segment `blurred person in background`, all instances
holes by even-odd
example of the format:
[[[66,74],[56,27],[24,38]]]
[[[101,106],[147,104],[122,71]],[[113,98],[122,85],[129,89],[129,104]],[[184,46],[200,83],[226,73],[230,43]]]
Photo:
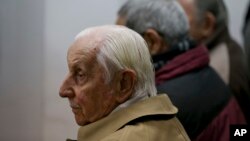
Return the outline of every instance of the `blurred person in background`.
[[[189,22],[185,12],[179,3],[175,0],[156,0],[152,1],[148,0],[129,0],[119,9],[116,23],[119,24],[124,25],[134,30],[143,36],[149,46],[149,50],[152,57],[156,72],[155,77],[158,92],[163,92],[168,94],[174,105],[176,105],[179,110],[178,117],[192,140],[213,140],[220,141],[229,140],[229,128],[230,124],[246,124],[245,118],[237,102],[226,85],[216,72],[209,65],[209,53],[207,48],[200,42],[193,40],[189,33]]]
[[[181,124],[175,116],[177,112],[177,108],[173,106],[167,95],[156,95],[156,90],[154,78],[154,71],[147,45],[143,38],[135,32],[125,27],[113,25],[107,26],[90,27],[79,33],[76,37],[72,45],[68,50],[67,58],[69,71],[60,89],[60,96],[64,98],[68,98],[70,106],[74,114],[77,124],[81,126],[78,133],[78,141],[109,141],[111,140],[122,141],[189,141],[190,140]]]
[[[245,58],[245,54],[243,53],[242,49],[236,41],[230,36],[228,28],[228,13],[223,0],[178,0],[183,7],[187,14],[189,19],[190,27],[190,34],[192,38],[198,42],[202,42],[206,45],[209,50],[210,58],[210,66],[214,68],[215,70],[229,87],[232,92],[236,98],[240,106],[243,111],[248,123],[250,123],[250,109],[249,111],[250,103],[250,82],[249,76],[247,73],[247,66]]]

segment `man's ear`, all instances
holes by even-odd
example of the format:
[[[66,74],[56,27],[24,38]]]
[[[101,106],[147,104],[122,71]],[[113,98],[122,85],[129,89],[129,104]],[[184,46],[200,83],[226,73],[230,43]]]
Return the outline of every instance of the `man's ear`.
[[[216,26],[215,28],[216,21],[215,16],[210,12],[206,12],[204,21],[202,25],[202,27],[203,27],[201,32],[203,39],[206,39],[210,37],[214,33]]]
[[[119,72],[119,78],[117,84],[118,82],[119,88],[118,86],[117,100],[119,103],[123,103],[124,102],[130,97],[131,97],[134,91],[135,86],[136,82],[136,73],[134,71],[130,70],[124,70],[126,71]]]
[[[149,51],[151,55],[155,55],[166,51],[167,49],[166,45],[163,38],[162,38],[156,30],[152,29],[148,29],[144,32],[143,36],[147,43],[149,48]]]

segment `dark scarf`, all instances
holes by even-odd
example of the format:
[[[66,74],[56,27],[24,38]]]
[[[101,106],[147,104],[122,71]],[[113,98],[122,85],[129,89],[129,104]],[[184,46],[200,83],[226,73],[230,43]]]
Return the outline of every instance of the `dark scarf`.
[[[196,42],[192,39],[188,37],[184,37],[183,39],[178,41],[178,43],[173,43],[171,46],[170,50],[169,50],[166,52],[162,54],[157,54],[159,55],[152,56],[154,68],[155,68],[155,71],[157,71],[164,66],[167,62],[171,60],[175,57],[195,47],[196,47]]]
[[[161,69],[156,70],[156,85],[158,85],[166,81],[167,80],[171,79],[183,74],[187,73],[196,69],[202,68],[208,65],[209,61],[209,56],[207,48],[203,45],[201,45],[199,46],[194,48],[194,47],[189,50],[174,57],[165,57],[166,59],[162,62],[166,61],[165,65],[160,68]],[[171,58],[171,60],[167,60],[170,58]],[[154,57],[153,60],[154,62]]]

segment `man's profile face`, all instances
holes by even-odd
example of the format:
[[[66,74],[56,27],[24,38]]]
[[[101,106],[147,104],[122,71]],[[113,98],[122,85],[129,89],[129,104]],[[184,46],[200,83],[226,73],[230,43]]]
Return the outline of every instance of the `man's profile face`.
[[[89,38],[83,38],[75,41],[73,45],[69,48],[67,60],[68,64],[69,72],[60,89],[60,96],[68,98],[71,107],[75,117],[77,124],[81,126],[94,122],[97,120],[102,118],[107,115],[113,110],[116,105],[114,94],[114,90],[111,84],[106,84],[104,77],[104,71],[102,67],[96,62],[96,54],[94,50],[92,52],[84,50],[84,46],[91,44],[87,44],[93,39]]]

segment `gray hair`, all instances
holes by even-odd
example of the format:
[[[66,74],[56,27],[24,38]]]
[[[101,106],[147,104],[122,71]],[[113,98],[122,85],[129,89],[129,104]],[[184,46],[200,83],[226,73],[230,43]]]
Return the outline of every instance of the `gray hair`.
[[[141,2],[145,2],[147,0],[127,0],[120,8],[118,12],[118,15],[122,17],[127,18],[127,16],[130,12],[131,14],[131,10],[135,10],[137,6],[139,6]]]
[[[131,4],[129,4],[133,2],[127,2],[127,7],[124,7],[130,12],[127,12],[126,22],[126,26],[132,29],[141,34],[143,34],[147,29],[151,28],[155,30],[164,38],[165,42],[171,46],[172,44],[177,43],[181,40],[182,40],[188,36],[189,26],[188,20],[186,15],[183,9],[178,2],[177,2],[173,0],[139,0],[133,8]],[[121,11],[120,9],[120,13],[122,13]]]
[[[204,20],[205,13],[207,12],[211,12],[215,17],[216,21],[215,26],[216,24],[216,29],[224,27],[228,25],[228,13],[224,2],[222,1],[224,0],[194,0],[196,5],[197,11],[197,15],[198,19],[200,22]]]
[[[139,34],[134,31],[123,26],[111,25],[105,26],[96,27],[92,28],[89,28],[78,35],[81,36],[87,34],[97,34],[101,36],[101,41],[97,43],[97,46],[100,46],[99,51],[97,54],[97,61],[104,69],[104,77],[107,83],[111,82],[113,77],[116,72],[128,69],[135,71],[137,78],[135,86],[135,91],[133,97],[144,96],[151,96],[156,95],[155,81],[154,76],[154,70],[151,59],[149,51],[147,45],[145,41]]]

